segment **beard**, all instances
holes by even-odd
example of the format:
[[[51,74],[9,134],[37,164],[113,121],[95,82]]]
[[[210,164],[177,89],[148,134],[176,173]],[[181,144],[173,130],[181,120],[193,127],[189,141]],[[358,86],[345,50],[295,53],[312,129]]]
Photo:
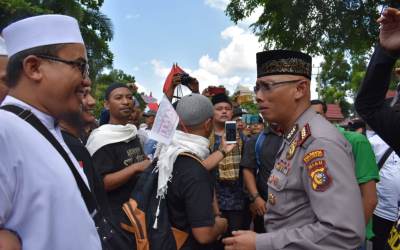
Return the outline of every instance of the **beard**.
[[[70,126],[75,128],[80,130],[81,132],[84,128],[85,124],[82,118],[82,110],[78,111],[80,112],[74,112],[63,114],[59,119],[59,120],[64,122]]]

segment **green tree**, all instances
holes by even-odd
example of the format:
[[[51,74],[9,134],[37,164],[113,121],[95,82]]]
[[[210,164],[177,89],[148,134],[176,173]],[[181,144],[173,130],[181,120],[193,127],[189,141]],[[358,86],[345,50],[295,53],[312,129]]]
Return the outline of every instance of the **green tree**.
[[[365,74],[367,58],[369,58],[372,47],[377,42],[379,26],[376,20],[379,16],[382,6],[388,2],[383,0],[345,0],[341,1],[321,0],[231,0],[226,10],[226,14],[236,23],[248,17],[258,8],[262,8],[263,12],[256,22],[251,25],[254,32],[265,45],[265,49],[278,48],[304,51],[312,55],[323,55],[325,60],[319,80],[320,85],[317,91],[325,101],[339,103],[345,114],[349,114],[352,106],[346,101],[346,97],[353,98]],[[393,6],[397,1],[389,1]]]
[[[0,30],[12,22],[21,19],[25,17],[42,14],[63,14],[73,16],[78,20],[85,43],[87,49],[90,68],[90,75],[93,80],[95,76],[105,68],[112,68],[113,55],[109,49],[108,42],[113,38],[113,30],[111,20],[99,11],[103,3],[103,0],[32,0],[28,1],[24,0],[0,0]]]

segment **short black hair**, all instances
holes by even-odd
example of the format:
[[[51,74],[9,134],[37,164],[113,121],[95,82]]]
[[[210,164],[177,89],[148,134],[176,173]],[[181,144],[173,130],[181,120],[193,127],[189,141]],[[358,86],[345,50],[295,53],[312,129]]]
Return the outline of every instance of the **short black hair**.
[[[23,66],[22,64],[24,59],[30,55],[41,55],[56,56],[58,52],[62,49],[65,44],[56,44],[52,45],[48,45],[40,46],[33,48],[21,51],[15,54],[10,57],[7,65],[6,74],[6,84],[9,88],[16,87],[17,83],[20,78],[22,72]]]
[[[323,107],[323,112],[326,113],[327,111],[327,107],[326,103],[318,99],[313,99],[315,100],[311,100],[311,105],[322,105]]]

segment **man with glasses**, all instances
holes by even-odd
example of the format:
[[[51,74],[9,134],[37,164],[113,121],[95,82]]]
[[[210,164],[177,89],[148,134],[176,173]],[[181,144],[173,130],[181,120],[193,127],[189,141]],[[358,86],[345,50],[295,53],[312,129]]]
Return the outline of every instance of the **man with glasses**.
[[[82,97],[85,87],[90,86],[87,71],[87,58],[85,46],[80,32],[78,22],[72,17],[60,15],[42,15],[21,20],[6,27],[2,33],[5,40],[9,58],[6,83],[10,90],[2,105],[0,112],[0,231],[9,231],[19,236],[20,242],[24,249],[83,249],[94,250],[101,249],[101,242],[94,223],[77,184],[77,180],[88,186],[88,181],[82,169],[63,140],[58,120],[76,119],[82,111]],[[59,144],[71,161],[70,167],[52,144],[37,130],[32,126],[31,119],[42,125],[42,131],[55,139],[53,145]],[[4,110],[11,107],[25,111],[15,113]],[[23,120],[18,115],[27,114]]]
[[[331,249],[356,249],[361,243],[364,237],[364,219],[361,213],[362,209],[361,197],[354,173],[354,161],[352,156],[351,147],[335,127],[315,112],[310,106],[311,57],[300,52],[283,50],[275,50],[257,53],[257,80],[255,89],[257,101],[262,115],[269,122],[277,123],[284,131],[283,143],[276,156],[275,165],[268,180],[268,195],[266,207],[267,212],[264,217],[267,234],[257,234],[247,231],[234,232],[232,237],[224,240],[226,250],[233,249]]]

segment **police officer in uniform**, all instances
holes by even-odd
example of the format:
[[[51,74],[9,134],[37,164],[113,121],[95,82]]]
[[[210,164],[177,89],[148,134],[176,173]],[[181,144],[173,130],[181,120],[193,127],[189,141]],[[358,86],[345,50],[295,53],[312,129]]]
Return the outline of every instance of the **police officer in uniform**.
[[[305,249],[309,250],[318,249],[322,250],[347,249],[355,249],[360,246],[364,237],[364,222],[361,197],[354,173],[354,162],[350,145],[333,125],[316,113],[310,106],[311,57],[299,52],[283,50],[275,50],[257,53],[257,81],[254,89],[261,114],[267,121],[279,124],[285,132],[283,144],[277,154],[275,165],[268,180],[267,212],[264,218],[267,234],[257,234],[247,231],[234,232],[232,237],[224,240],[226,250],[235,249]]]

